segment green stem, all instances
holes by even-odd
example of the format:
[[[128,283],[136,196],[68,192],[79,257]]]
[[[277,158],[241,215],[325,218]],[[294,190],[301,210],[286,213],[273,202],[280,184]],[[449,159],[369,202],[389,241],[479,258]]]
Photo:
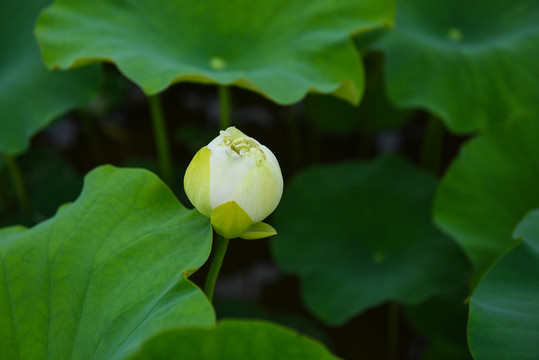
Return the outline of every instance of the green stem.
[[[172,180],[173,176],[172,171],[172,164],[165,126],[162,106],[158,95],[153,95],[148,97],[156,144],[158,155],[161,174],[164,181],[168,184],[172,184]]]
[[[398,358],[399,338],[399,305],[396,301],[392,301],[388,304],[387,343],[387,350],[388,348],[387,357],[388,360],[395,360]]]
[[[91,153],[93,160],[96,164],[101,164],[105,162],[105,155],[104,148],[101,142],[98,134],[98,130],[94,120],[91,116],[88,111],[80,111],[80,116],[82,123],[84,134],[88,143]]]
[[[444,129],[441,121],[434,116],[431,115],[428,120],[424,135],[421,153],[421,165],[427,170],[435,174],[439,174],[441,166],[441,161],[443,141]]]
[[[28,195],[22,174],[18,165],[14,157],[10,155],[5,154],[3,157],[7,168],[10,174],[15,190],[18,199],[21,212],[25,217],[29,217],[31,213],[29,199]]]
[[[230,96],[230,92],[228,87],[223,85],[219,85],[218,89],[218,93],[220,110],[220,128],[224,130],[230,126],[230,109],[231,105]]]
[[[224,257],[228,246],[229,240],[215,234],[215,245],[213,257],[207,277],[204,290],[210,302],[212,302],[214,290],[218,275],[223,262]]]

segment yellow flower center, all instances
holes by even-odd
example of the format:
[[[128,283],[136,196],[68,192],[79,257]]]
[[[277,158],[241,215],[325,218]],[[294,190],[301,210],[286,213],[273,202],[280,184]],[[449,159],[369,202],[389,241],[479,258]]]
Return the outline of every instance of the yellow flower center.
[[[258,161],[266,160],[266,157],[264,153],[253,139],[249,138],[238,138],[234,139],[226,138],[225,137],[224,144],[228,146],[235,152],[243,158],[247,157]]]

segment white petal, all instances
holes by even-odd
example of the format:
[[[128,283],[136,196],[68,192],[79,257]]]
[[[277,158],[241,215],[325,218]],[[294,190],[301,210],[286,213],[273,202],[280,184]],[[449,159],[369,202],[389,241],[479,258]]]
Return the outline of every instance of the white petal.
[[[263,151],[266,156],[267,160],[273,163],[279,167],[280,170],[280,167],[278,161],[274,154],[272,153],[270,149],[263,145],[259,145],[260,149]]]
[[[210,150],[213,150],[218,146],[224,141],[224,138],[223,131],[221,131],[219,136],[218,136],[211,141],[207,146]]]
[[[210,159],[210,205],[213,210],[218,206],[229,201],[233,200],[236,190],[244,178],[255,165],[255,160],[241,157],[235,152],[226,146],[218,146],[211,152]]]
[[[246,135],[238,129],[236,127],[232,126],[232,127],[227,128],[225,132],[230,136],[235,139],[238,138],[249,137]]]
[[[281,198],[283,190],[283,179],[279,166],[270,161],[266,160],[257,163],[244,178],[234,195],[234,199],[242,209],[246,211],[255,224],[262,221],[275,210]]]

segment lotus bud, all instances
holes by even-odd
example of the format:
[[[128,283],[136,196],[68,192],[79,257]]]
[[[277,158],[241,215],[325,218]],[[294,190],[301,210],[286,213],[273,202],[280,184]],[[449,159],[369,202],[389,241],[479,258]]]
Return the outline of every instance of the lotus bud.
[[[211,219],[211,223],[215,231],[220,235],[228,239],[239,237],[246,239],[257,239],[275,235],[276,231],[269,225],[261,222],[275,210],[281,198],[283,189],[283,180],[279,164],[275,156],[266,146],[262,145],[256,140],[249,137],[234,127],[229,127],[207,145],[197,152],[187,169],[184,179],[184,187],[188,198],[198,211]]]

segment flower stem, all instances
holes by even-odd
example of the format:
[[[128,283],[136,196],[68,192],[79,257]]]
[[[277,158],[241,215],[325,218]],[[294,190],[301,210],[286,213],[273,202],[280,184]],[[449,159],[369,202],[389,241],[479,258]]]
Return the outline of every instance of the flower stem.
[[[398,358],[399,338],[399,305],[396,301],[392,301],[388,304],[387,333],[387,350],[388,348],[387,357],[388,360],[395,360]]]
[[[148,97],[155,138],[159,161],[161,175],[166,184],[172,184],[172,164],[165,126],[162,106],[158,95],[153,95]]]
[[[215,245],[214,252],[209,271],[207,276],[204,291],[211,303],[213,300],[213,295],[215,286],[220,269],[222,265],[225,254],[228,246],[229,240],[215,234],[214,238],[215,240]]]
[[[421,153],[421,163],[423,168],[435,174],[439,174],[441,166],[441,161],[443,141],[444,129],[441,121],[433,115],[431,115],[428,120],[424,135]]]
[[[7,168],[10,174],[15,190],[19,203],[20,210],[24,217],[29,217],[31,213],[30,203],[29,200],[28,195],[22,174],[18,165],[14,157],[10,155],[4,154],[3,157]]]
[[[230,126],[230,108],[231,104],[230,97],[230,92],[228,86],[222,85],[218,85],[218,94],[220,110],[220,128],[224,130]]]

